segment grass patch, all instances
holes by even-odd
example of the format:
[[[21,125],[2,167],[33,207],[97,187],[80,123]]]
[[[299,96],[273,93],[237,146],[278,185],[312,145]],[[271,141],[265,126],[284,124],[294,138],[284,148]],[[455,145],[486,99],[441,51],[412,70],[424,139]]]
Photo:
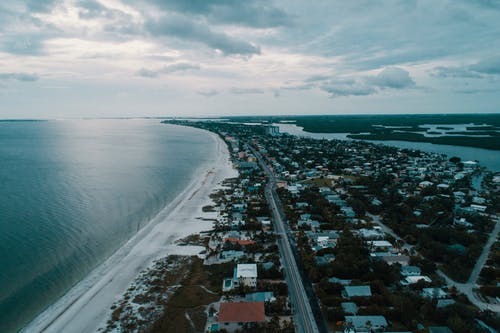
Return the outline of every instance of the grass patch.
[[[182,286],[176,290],[174,294],[169,298],[164,308],[164,313],[159,320],[156,321],[151,332],[192,332],[203,331],[206,321],[205,306],[216,301],[221,297],[218,293],[213,293],[206,290],[220,291],[222,278],[229,275],[232,271],[232,265],[218,265],[204,266],[202,260],[194,256],[187,277],[181,282]]]

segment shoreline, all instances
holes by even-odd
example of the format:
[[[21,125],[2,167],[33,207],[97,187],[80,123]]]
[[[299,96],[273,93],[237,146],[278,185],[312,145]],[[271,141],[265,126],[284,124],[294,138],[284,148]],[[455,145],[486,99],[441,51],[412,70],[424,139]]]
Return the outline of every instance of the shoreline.
[[[237,175],[232,166],[227,145],[217,134],[207,131],[216,146],[216,156],[213,161],[201,165],[196,171],[192,181],[174,200],[165,207],[145,226],[141,229],[113,254],[68,291],[59,299],[44,310],[19,332],[88,332],[95,331],[104,325],[111,312],[111,305],[124,293],[140,272],[149,267],[154,260],[173,254],[177,254],[183,250],[181,246],[176,246],[174,242],[179,239],[211,228],[212,222],[204,221],[197,218],[211,213],[202,212],[202,207],[212,202],[209,196],[220,184],[223,180]]]

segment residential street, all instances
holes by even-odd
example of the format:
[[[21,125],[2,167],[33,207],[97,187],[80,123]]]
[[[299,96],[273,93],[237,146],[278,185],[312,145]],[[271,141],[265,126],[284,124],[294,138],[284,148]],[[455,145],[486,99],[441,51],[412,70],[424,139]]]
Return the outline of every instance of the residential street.
[[[459,283],[449,278],[445,273],[438,269],[437,272],[442,278],[444,278],[448,286],[457,288],[456,289],[460,292],[466,295],[469,301],[482,310],[490,310],[496,312],[500,312],[500,305],[496,304],[486,303],[479,298],[473,290],[475,287],[480,273],[487,260],[492,246],[497,238],[500,228],[500,220],[497,216],[495,226],[490,235],[487,242],[484,247],[483,250],[474,267],[467,283]],[[396,239],[403,242],[402,249],[412,250],[413,246],[409,245],[390,228],[381,222],[378,215],[367,214],[373,219],[373,222],[380,226],[383,232],[387,233]]]
[[[307,294],[292,251],[285,223],[283,220],[279,201],[275,192],[276,182],[275,176],[264,161],[259,153],[252,149],[254,153],[257,157],[261,166],[269,179],[265,192],[266,198],[271,208],[274,224],[275,231],[279,238],[277,241],[281,257],[283,261],[283,266],[285,273],[285,278],[289,286],[290,298],[292,303],[296,328],[297,332],[306,332],[308,333],[319,332],[309,301]]]

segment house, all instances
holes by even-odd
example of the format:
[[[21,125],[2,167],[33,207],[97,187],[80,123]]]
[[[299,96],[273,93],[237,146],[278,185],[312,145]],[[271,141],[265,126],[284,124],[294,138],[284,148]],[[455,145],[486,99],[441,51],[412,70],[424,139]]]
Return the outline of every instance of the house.
[[[245,203],[235,203],[232,205],[233,211],[242,213],[247,207],[247,204]]]
[[[452,305],[456,303],[455,300],[451,299],[439,299],[437,302],[436,307],[439,308],[448,307],[446,306]]]
[[[345,316],[345,324],[344,333],[364,333],[379,332],[384,331],[388,324],[384,316],[373,315],[375,316]]]
[[[393,247],[393,245],[389,242],[385,240],[370,240],[372,241],[368,241],[367,244],[369,248],[375,250],[384,249],[391,250]]]
[[[225,242],[233,243],[234,244],[238,244],[241,246],[245,246],[252,245],[256,243],[254,240],[248,240],[240,239],[233,237],[227,237],[229,238],[225,238]]]
[[[433,183],[429,181],[423,181],[419,183],[419,187],[422,188],[424,188],[429,187],[433,185]]]
[[[449,328],[445,326],[430,326],[429,329],[429,333],[453,333],[453,331]]]
[[[369,297],[373,294],[371,294],[371,289],[369,285],[362,285],[360,286],[346,286],[344,287],[344,291],[342,293],[343,297],[347,298],[356,297]]]
[[[486,206],[474,204],[472,204],[471,203],[470,208],[478,212],[485,212],[487,208]]]
[[[401,282],[401,284],[406,286],[407,285],[414,284],[422,280],[423,281],[429,283],[433,281],[429,278],[430,277],[419,275],[415,275],[417,276],[408,276],[404,279]]]
[[[434,299],[443,299],[447,298],[447,293],[443,290],[440,288],[423,288],[422,291],[422,296]]]
[[[234,332],[238,330],[241,330],[244,324],[249,325],[260,323],[265,321],[265,311],[264,302],[222,302],[220,304],[218,316],[219,330],[223,329],[229,332]]]
[[[230,261],[235,260],[241,258],[245,256],[245,252],[243,251],[229,250],[227,251],[222,251],[220,255],[220,259],[224,261]]]
[[[334,277],[330,278],[328,280],[329,283],[337,283],[346,286],[350,284],[351,284],[352,280],[345,279],[341,279]]]
[[[236,287],[240,286],[256,287],[257,279],[257,264],[238,264],[234,272],[234,283]]]
[[[421,271],[420,267],[416,266],[402,266],[401,269],[401,275],[406,276],[404,277],[413,276],[417,276],[421,275]]]
[[[326,254],[322,256],[317,256],[315,257],[316,265],[319,266],[323,266],[328,264],[334,261],[335,260],[335,256],[332,254]]]
[[[356,233],[361,237],[364,239],[382,239],[384,238],[384,234],[380,229],[376,228],[369,229],[363,228],[361,229],[359,229]]]
[[[382,258],[387,264],[391,265],[395,264],[399,264],[403,266],[407,266],[409,262],[410,258],[408,256],[404,255],[390,255],[388,256],[383,256]]]
[[[248,302],[272,302],[276,300],[274,296],[273,292],[256,292],[254,293],[250,293],[245,295],[245,300]]]
[[[320,229],[320,225],[319,221],[308,219],[310,220],[299,220],[298,223],[298,227],[309,226],[311,230],[316,230]]]
[[[356,315],[358,311],[358,308],[356,304],[352,302],[342,302],[341,305],[343,312],[349,314]]]

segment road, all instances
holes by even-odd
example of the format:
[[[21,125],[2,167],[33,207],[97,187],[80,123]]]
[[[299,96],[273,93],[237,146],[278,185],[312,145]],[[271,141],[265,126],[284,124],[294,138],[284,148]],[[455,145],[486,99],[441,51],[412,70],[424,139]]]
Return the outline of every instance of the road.
[[[485,302],[480,299],[474,291],[479,275],[487,260],[492,246],[495,242],[498,236],[500,229],[500,219],[497,215],[495,225],[484,247],[482,252],[475,265],[467,282],[465,283],[459,283],[452,280],[442,272],[438,270],[438,274],[445,279],[448,284],[457,288],[457,290],[466,295],[472,303],[482,310],[489,310],[500,313],[500,305]]]
[[[460,292],[467,296],[470,302],[476,306],[481,310],[490,310],[499,313],[500,311],[500,305],[485,302],[480,299],[474,291],[479,275],[487,260],[493,244],[494,244],[498,236],[500,229],[500,220],[497,215],[496,219],[496,223],[487,241],[479,258],[478,258],[469,278],[466,283],[460,283],[455,281],[448,277],[445,273],[438,269],[436,272],[444,279],[449,287],[455,287]],[[406,249],[410,251],[414,249],[413,246],[409,245],[390,228],[381,222],[380,217],[377,215],[366,214],[372,218],[373,222],[380,226],[384,232],[390,235],[403,244],[402,249]]]
[[[264,161],[261,155],[251,147],[252,151],[258,159],[259,163],[269,180],[265,189],[265,195],[271,210],[274,223],[275,234],[279,235],[277,241],[280,254],[283,262],[283,266],[285,273],[285,278],[289,287],[289,291],[293,309],[296,332],[315,333],[319,331],[299,270],[291,247],[288,230],[289,230],[285,223],[281,209],[281,204],[275,190],[276,186],[276,182],[275,175]]]

